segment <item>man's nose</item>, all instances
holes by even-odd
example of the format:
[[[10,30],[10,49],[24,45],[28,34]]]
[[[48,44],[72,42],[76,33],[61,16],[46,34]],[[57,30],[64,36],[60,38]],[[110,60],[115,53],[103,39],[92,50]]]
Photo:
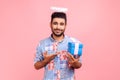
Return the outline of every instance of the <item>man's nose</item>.
[[[60,28],[61,27],[59,23],[57,26],[57,28]]]

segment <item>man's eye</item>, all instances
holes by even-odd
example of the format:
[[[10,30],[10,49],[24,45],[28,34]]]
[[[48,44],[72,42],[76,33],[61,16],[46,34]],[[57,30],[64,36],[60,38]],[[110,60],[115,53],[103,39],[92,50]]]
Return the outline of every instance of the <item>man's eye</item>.
[[[53,22],[54,26],[55,25],[59,24],[57,22]]]
[[[65,23],[60,23],[61,26],[65,25],[63,24]]]

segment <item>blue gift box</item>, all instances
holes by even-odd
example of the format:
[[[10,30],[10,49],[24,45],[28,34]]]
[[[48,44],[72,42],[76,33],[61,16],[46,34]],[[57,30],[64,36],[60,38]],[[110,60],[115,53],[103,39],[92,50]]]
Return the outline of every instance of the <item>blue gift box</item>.
[[[76,55],[81,56],[82,54],[82,52],[83,44],[75,42],[69,42],[68,45],[68,52],[72,54],[72,55]]]

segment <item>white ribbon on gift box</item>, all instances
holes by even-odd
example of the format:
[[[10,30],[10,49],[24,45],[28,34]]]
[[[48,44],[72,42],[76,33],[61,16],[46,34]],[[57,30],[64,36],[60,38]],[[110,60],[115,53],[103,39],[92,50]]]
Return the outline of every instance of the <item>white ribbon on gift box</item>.
[[[74,55],[78,55],[79,45],[78,41],[77,43],[76,41],[74,51]]]

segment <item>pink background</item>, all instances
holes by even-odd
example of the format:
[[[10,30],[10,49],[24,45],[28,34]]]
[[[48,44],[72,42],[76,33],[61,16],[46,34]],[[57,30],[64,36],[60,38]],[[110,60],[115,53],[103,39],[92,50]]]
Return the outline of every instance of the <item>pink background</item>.
[[[42,0],[44,1],[36,0],[0,0],[0,80],[40,80],[43,76],[43,69],[39,70],[35,70],[33,65],[33,61],[36,47],[39,41],[40,40],[49,36],[51,32],[49,27],[50,17],[50,16],[52,12],[50,9],[51,6],[63,7],[67,7],[68,9],[68,23],[66,31],[66,34],[77,38],[81,41],[82,41],[84,45],[83,54],[82,60],[83,64],[82,68],[77,70],[76,71],[77,80],[120,80],[120,26],[120,1],[118,0],[65,0]]]

